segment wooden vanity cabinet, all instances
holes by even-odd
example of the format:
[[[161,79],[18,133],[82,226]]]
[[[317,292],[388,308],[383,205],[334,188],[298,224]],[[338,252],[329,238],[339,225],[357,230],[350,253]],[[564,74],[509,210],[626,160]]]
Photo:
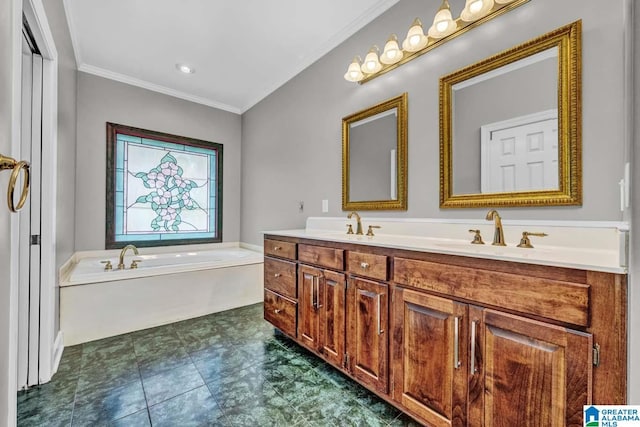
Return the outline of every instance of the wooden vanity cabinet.
[[[626,404],[626,275],[619,274],[418,252],[413,251],[283,237],[285,246],[274,235],[265,239],[265,319],[381,397],[428,426],[582,426],[583,404]],[[291,286],[292,273],[296,276],[295,287]]]

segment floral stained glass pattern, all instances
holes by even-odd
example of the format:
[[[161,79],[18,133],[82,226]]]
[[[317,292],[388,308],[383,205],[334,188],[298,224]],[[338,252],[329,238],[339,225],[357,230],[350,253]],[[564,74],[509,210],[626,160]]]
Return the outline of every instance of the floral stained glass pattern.
[[[111,139],[114,191],[108,192],[108,214],[109,212],[109,198],[112,202],[113,219],[107,222],[107,247],[120,247],[128,243],[144,246],[221,241],[220,230],[220,176],[222,145],[115,125],[119,128],[112,132]]]

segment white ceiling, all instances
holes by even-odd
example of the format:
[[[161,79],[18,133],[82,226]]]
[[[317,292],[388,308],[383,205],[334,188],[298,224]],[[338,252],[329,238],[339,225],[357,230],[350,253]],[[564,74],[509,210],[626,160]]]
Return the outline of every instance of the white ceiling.
[[[79,70],[236,113],[243,113],[400,0],[324,0],[320,1],[280,0],[64,0],[65,8]],[[177,72],[175,63],[185,63],[195,68],[196,72],[189,75]],[[345,57],[345,69],[350,59]],[[344,70],[334,70],[340,76]]]

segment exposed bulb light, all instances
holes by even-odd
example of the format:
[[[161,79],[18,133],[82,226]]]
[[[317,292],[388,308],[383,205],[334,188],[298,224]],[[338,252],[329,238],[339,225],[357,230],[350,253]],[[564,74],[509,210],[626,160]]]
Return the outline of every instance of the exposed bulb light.
[[[376,73],[382,69],[382,66],[379,60],[378,55],[379,50],[377,46],[374,45],[369,51],[369,53],[367,54],[361,67],[362,72],[366,74],[371,74]]]
[[[434,18],[433,25],[429,28],[428,33],[429,36],[436,39],[442,38],[453,33],[457,29],[457,25],[452,17],[448,0],[443,0],[443,1],[439,9]]]
[[[178,64],[180,63],[176,64],[176,68],[181,72],[187,74],[191,74],[195,73],[195,69],[194,68],[184,64]]]
[[[393,33],[389,38],[385,45],[383,53],[380,57],[380,61],[384,64],[393,64],[399,62],[403,57],[403,53],[400,49],[398,42],[397,36]]]
[[[345,80],[352,82],[358,82],[364,78],[364,76],[361,70],[361,58],[357,55],[353,60],[351,64],[350,64],[346,73],[344,76]]]
[[[428,43],[428,38],[424,35],[422,23],[419,18],[415,18],[412,24],[402,45],[403,49],[408,52],[415,52],[420,50],[425,47]]]
[[[460,17],[463,21],[468,22],[475,21],[485,16],[490,12],[494,5],[494,0],[467,0],[465,6],[465,7],[461,13]]]

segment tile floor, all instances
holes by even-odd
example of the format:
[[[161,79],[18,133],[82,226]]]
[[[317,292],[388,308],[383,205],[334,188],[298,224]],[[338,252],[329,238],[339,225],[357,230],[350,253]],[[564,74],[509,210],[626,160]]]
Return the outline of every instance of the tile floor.
[[[224,312],[71,347],[65,349],[58,372],[51,382],[18,394],[18,426],[204,426],[395,426],[418,425],[409,418],[291,341],[262,319],[262,303]]]

